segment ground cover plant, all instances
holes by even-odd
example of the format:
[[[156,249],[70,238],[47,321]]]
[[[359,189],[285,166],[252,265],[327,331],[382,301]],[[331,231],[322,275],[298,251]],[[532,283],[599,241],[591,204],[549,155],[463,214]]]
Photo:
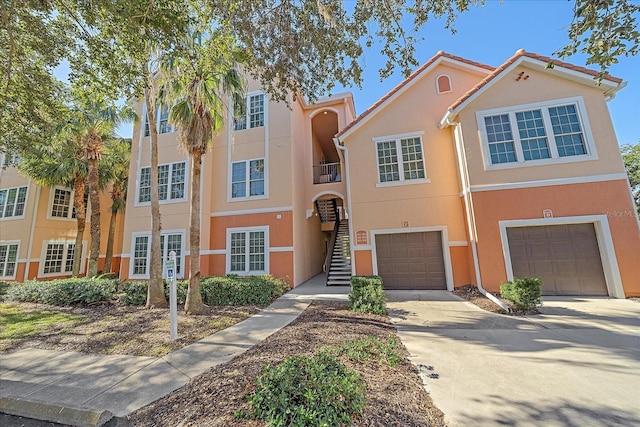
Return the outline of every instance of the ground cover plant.
[[[351,291],[349,295],[349,308],[354,311],[362,313],[381,314],[386,314],[386,297],[384,291],[382,278],[378,276],[355,276],[350,279]]]
[[[360,416],[354,413],[352,426],[400,426],[407,427],[444,426],[443,414],[434,404],[423,386],[415,367],[407,359],[408,354],[397,337],[395,329],[386,316],[358,313],[349,310],[346,303],[323,302],[313,304],[294,322],[229,362],[214,368],[195,378],[182,388],[132,414],[130,419],[137,426],[159,426],[163,425],[236,427],[243,426],[266,426],[268,422],[247,417],[253,410],[248,397],[257,390],[256,383],[258,377],[263,374],[265,365],[276,367],[288,358],[300,356],[309,359],[319,352],[328,351],[349,369],[359,373],[366,386],[366,399]]]

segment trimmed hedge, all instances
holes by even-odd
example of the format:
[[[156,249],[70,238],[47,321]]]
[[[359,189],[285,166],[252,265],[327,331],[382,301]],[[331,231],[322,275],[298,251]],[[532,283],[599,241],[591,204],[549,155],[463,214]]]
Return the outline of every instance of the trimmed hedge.
[[[348,368],[328,350],[324,349],[311,356],[291,356],[275,367],[266,366],[263,373],[256,379],[256,390],[246,397],[253,409],[252,415],[267,422],[271,426],[311,427],[351,425],[353,416],[362,413],[366,399],[366,384],[358,373]]]
[[[386,297],[384,292],[382,279],[378,276],[355,276],[351,278],[351,291],[349,295],[349,309],[355,312],[377,314],[386,314]]]
[[[70,278],[48,281],[30,281],[20,284],[13,285],[8,289],[4,299],[9,301],[38,303],[58,306],[85,305],[101,302],[105,302],[110,300],[114,297],[117,285],[117,281],[105,279],[85,278]]]
[[[520,309],[527,311],[535,309],[541,305],[542,282],[542,278],[535,278],[528,277],[524,278],[514,278],[513,282],[510,282],[500,285],[500,293],[502,297],[511,301]]]
[[[229,275],[224,277],[203,277],[200,282],[202,299],[204,303],[210,306],[231,306],[254,305],[264,306],[268,305],[276,298],[280,296],[290,289],[285,281],[269,275],[250,277],[241,277]],[[123,303],[131,305],[144,305],[146,302],[148,281],[132,281],[124,284],[122,290],[124,294],[121,299]],[[188,286],[188,280],[179,280],[176,285],[178,304],[185,304]],[[169,284],[165,282],[165,297],[169,299]]]

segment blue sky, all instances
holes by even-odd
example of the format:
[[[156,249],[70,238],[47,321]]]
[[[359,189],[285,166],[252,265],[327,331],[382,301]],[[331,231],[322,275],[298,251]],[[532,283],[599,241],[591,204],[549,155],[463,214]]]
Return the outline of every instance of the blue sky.
[[[422,31],[423,40],[417,47],[417,60],[423,64],[440,50],[493,66],[497,66],[513,55],[520,48],[543,55],[550,56],[568,42],[567,27],[571,23],[574,1],[560,0],[487,0],[486,5],[463,13],[456,22],[457,33],[453,36],[449,30],[445,30],[443,21],[431,20]],[[610,73],[626,81],[627,85],[608,104],[619,144],[640,142],[640,57],[621,57],[618,64],[611,67]],[[354,88],[336,88],[334,92],[348,90],[353,93],[358,115],[404,79],[400,71],[381,82],[378,71],[386,61],[375,47],[366,51],[360,61],[364,69],[362,89]],[[577,65],[586,66],[586,59],[584,55],[577,54],[566,60]],[[133,126],[129,125],[120,129],[121,136],[131,136]],[[64,78],[68,70],[61,66],[58,75]]]
[[[486,5],[463,13],[456,22],[457,33],[453,36],[450,31],[444,29],[444,22],[434,20],[429,22],[422,32],[424,39],[417,47],[417,60],[423,64],[440,50],[497,67],[521,48],[541,55],[550,56],[568,42],[567,27],[571,23],[574,1],[558,0],[487,0]],[[640,56],[619,58],[619,63],[611,67],[610,73],[626,81],[627,85],[608,104],[619,144],[636,143],[640,140]],[[361,63],[364,68],[364,81],[361,90],[354,88],[345,88],[353,93],[358,115],[404,79],[399,72],[380,83],[378,70],[385,62],[375,48],[366,51]],[[586,66],[586,57],[578,54],[565,60],[576,65]],[[597,70],[597,66],[587,66]]]

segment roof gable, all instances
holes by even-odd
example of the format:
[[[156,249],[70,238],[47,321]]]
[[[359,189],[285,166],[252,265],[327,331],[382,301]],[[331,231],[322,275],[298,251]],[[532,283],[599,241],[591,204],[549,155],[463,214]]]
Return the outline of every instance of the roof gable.
[[[450,106],[438,126],[442,128],[448,126],[456,115],[474,100],[480,96],[488,89],[499,81],[512,70],[523,64],[532,68],[553,73],[557,76],[581,83],[590,86],[600,87],[605,96],[612,96],[625,85],[622,79],[608,75],[604,76],[599,84],[595,80],[600,74],[596,71],[533,53],[520,49],[515,54],[463,95]]]
[[[367,121],[373,117],[387,105],[406,91],[423,76],[442,63],[446,63],[485,74],[492,72],[494,68],[488,65],[468,60],[464,58],[449,54],[443,51],[440,51],[409,76],[356,118],[337,134],[336,137],[344,137],[353,132]]]

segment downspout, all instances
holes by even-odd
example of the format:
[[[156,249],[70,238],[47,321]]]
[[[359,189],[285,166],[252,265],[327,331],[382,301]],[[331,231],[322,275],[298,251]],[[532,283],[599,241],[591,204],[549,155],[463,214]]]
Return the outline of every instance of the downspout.
[[[340,144],[339,138],[333,138],[334,144],[339,154],[342,150],[345,169],[345,174],[347,202],[347,214],[349,221],[350,257],[351,255],[351,272],[352,276],[355,276],[355,266],[354,245],[355,243],[353,231],[352,220],[351,191],[350,186],[350,173],[348,157],[348,149]]]
[[[472,204],[470,198],[471,193],[469,181],[468,170],[466,163],[466,157],[464,157],[463,140],[459,123],[451,120],[451,116],[447,114],[445,125],[449,125],[454,126],[454,136],[456,147],[462,192],[464,198],[468,229],[473,257],[477,288],[485,296],[509,313],[511,310],[508,306],[482,287],[482,283],[477,250],[475,224]]]
[[[33,213],[32,221],[30,230],[29,243],[27,252],[27,256],[25,268],[25,271],[23,275],[23,282],[26,282],[28,279],[29,270],[31,261],[32,250],[33,246],[34,234],[36,224],[40,199],[41,189],[41,185],[36,185],[35,207]],[[30,180],[30,185],[32,182]]]

